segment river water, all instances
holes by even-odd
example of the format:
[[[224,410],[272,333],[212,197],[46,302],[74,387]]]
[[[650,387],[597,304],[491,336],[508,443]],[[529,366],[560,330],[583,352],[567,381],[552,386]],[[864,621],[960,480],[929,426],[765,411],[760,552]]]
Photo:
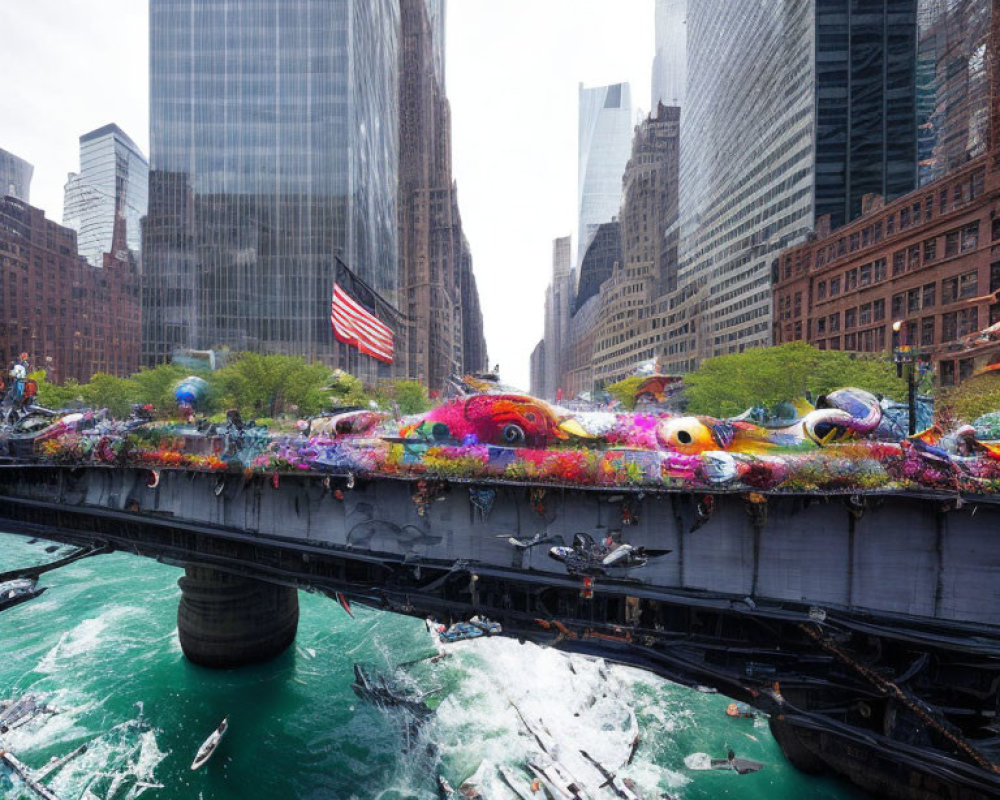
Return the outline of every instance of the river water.
[[[633,778],[645,798],[772,800],[846,800],[865,797],[842,781],[801,775],[784,760],[763,719],[731,719],[725,715],[726,697],[686,689],[640,671],[501,638],[457,643],[441,661],[422,660],[436,651],[422,621],[357,607],[351,619],[333,600],[301,592],[301,617],[295,646],[269,664],[228,671],[210,671],[190,664],[183,658],[176,635],[179,569],[119,552],[87,559],[41,576],[47,591],[34,600],[0,613],[0,699],[32,693],[57,710],[3,736],[4,747],[35,768],[88,742],[88,749],[46,780],[61,800],[145,797],[149,800],[436,798],[438,773],[456,785],[472,776],[486,799],[516,797],[499,779],[498,765],[524,797],[534,800],[523,766],[539,749],[517,715],[552,734],[560,760],[583,782],[595,788],[602,782],[579,750]],[[351,692],[354,661],[375,667],[414,691],[427,692],[434,714],[416,731],[395,712],[380,711]],[[54,559],[70,548],[47,552],[48,542],[0,533],[0,571]],[[759,773],[745,775],[705,769],[709,757],[722,757],[728,749],[766,764]],[[208,765],[193,773],[189,767],[199,745],[227,714],[230,730]],[[0,767],[0,798],[32,797],[16,777]],[[631,765],[618,768],[627,758],[637,725],[642,740]],[[596,797],[614,797],[607,789],[594,791]]]

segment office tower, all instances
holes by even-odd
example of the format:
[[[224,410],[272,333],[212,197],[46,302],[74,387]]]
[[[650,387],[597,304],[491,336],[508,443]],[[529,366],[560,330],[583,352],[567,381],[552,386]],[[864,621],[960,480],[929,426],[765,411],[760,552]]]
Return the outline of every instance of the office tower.
[[[579,87],[578,182],[578,215],[577,264],[581,262],[598,227],[617,216],[621,202],[622,176],[630,153],[633,131],[632,110],[629,83],[621,83],[590,88]]]
[[[667,106],[683,106],[687,79],[686,28],[686,20],[688,0],[656,0],[654,29],[655,35],[655,51],[651,79],[651,108],[655,109],[661,103]]]
[[[546,357],[542,396],[553,400],[562,388],[562,379],[566,366],[567,349],[569,342],[569,327],[575,293],[574,288],[576,284],[575,270],[571,269],[571,237],[558,237],[553,242],[552,278],[546,292],[544,317],[545,321],[544,337]]]
[[[12,196],[26,203],[30,203],[30,184],[33,172],[33,166],[28,162],[5,150],[0,149],[0,197],[7,196]]]
[[[677,261],[678,156],[680,108],[661,104],[635,130],[632,151],[623,175],[623,196],[619,220],[621,235],[622,261],[601,288],[601,297],[593,349],[593,378],[600,386],[615,382],[633,373],[642,363],[655,359],[661,342],[665,339],[665,327],[647,311],[657,298],[676,287]]]
[[[100,266],[92,265],[77,254],[77,232],[45,218],[44,211],[10,196],[0,199],[0,250],[6,255],[0,262],[0,358],[7,366],[19,353],[28,352],[30,370],[43,369],[50,381],[64,382],[69,379],[85,382],[99,372],[125,377],[138,370],[140,321],[139,276],[136,260],[125,244],[125,219],[120,216]]]
[[[444,9],[442,0],[401,0],[400,84],[399,89],[399,192],[400,308],[406,313],[409,325],[407,375],[426,383],[431,391],[441,391],[452,375],[484,369],[485,343],[482,338],[482,318],[472,270],[472,257],[463,231],[451,161],[451,114],[445,91],[444,56]]]
[[[392,0],[247,0],[238,4],[150,0],[150,211],[144,230],[144,359],[152,364],[169,358],[176,349],[226,346],[232,349],[294,354],[347,368],[369,379],[395,376],[395,368],[336,343],[330,325],[330,301],[338,259],[388,302],[398,303],[397,167],[398,163],[398,4]],[[399,343],[399,318],[381,320],[396,331]]]
[[[78,252],[94,266],[103,266],[103,255],[111,251],[117,217],[124,218],[127,249],[139,253],[141,244],[140,222],[147,209],[148,177],[148,162],[135,143],[116,124],[109,124],[80,136],[80,173],[69,173],[64,195],[63,224],[77,231]]]
[[[681,192],[682,252],[676,297],[666,304],[668,337],[679,351],[668,370],[689,369],[702,358],[768,344],[771,339],[771,264],[779,250],[809,234],[817,218],[828,214],[834,228],[859,215],[865,195],[877,194],[889,200],[914,188],[916,177],[915,59],[916,45],[916,0],[785,0],[768,4],[752,0],[702,0],[688,8],[688,89],[681,134]]]

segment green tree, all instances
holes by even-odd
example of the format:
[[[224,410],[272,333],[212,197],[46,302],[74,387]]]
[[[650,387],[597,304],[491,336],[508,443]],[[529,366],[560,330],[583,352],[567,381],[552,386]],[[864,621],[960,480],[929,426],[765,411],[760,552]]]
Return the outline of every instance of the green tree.
[[[627,410],[634,410],[637,401],[636,392],[639,386],[646,380],[646,376],[631,376],[607,386],[606,389],[613,397],[620,401]]]
[[[332,373],[329,367],[318,363],[308,364],[300,357],[243,353],[232,364],[214,374],[211,383],[219,385],[224,403],[237,407],[244,416],[262,416],[272,417],[291,411],[300,415],[316,413],[326,405],[328,393],[322,390],[331,382]]]
[[[732,416],[754,406],[770,408],[779,403],[801,397],[808,392],[814,397],[838,388],[851,386],[898,399],[906,399],[906,382],[897,377],[895,365],[885,356],[851,354],[839,351],[821,351],[807,343],[797,342],[775,347],[752,349],[739,354],[726,355],[705,360],[697,370],[684,378],[685,395],[690,413]]]
[[[399,380],[391,385],[391,398],[398,404],[400,411],[404,414],[414,414],[426,411],[430,405],[426,387],[421,382],[410,380]]]
[[[187,368],[172,364],[165,364],[150,368],[146,368],[132,375],[130,380],[135,388],[134,402],[152,404],[159,413],[167,415],[173,414],[177,408],[174,396],[174,389],[178,381],[187,376],[190,372]]]
[[[38,387],[36,398],[38,404],[47,408],[56,409],[65,408],[77,402],[83,402],[80,384],[71,379],[62,385],[48,381],[46,370],[40,370],[29,374],[29,378],[35,380]]]
[[[968,378],[959,386],[944,393],[939,403],[941,407],[939,411],[947,411],[951,417],[960,422],[970,423],[981,415],[1000,410],[1000,374],[992,371]]]
[[[335,370],[325,389],[328,402],[333,405],[350,406],[367,406],[371,398],[365,390],[362,381],[358,378],[341,370]]]
[[[107,408],[112,416],[120,419],[128,416],[131,403],[136,401],[136,386],[132,381],[114,376],[106,373],[98,373],[91,377],[89,382],[78,387],[80,394],[87,405],[94,408]]]

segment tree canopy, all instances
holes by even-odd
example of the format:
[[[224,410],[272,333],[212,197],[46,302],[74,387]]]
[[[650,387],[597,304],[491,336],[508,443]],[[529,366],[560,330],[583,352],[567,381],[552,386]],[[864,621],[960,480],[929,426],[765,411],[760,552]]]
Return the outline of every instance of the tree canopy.
[[[735,416],[750,407],[771,408],[777,404],[810,394],[813,398],[838,388],[851,386],[897,399],[905,399],[907,390],[905,381],[897,377],[895,365],[884,355],[853,354],[840,351],[822,351],[806,343],[796,342],[772,347],[752,349],[739,354],[719,356],[705,360],[698,370],[684,377],[684,389],[689,413],[723,416]]]

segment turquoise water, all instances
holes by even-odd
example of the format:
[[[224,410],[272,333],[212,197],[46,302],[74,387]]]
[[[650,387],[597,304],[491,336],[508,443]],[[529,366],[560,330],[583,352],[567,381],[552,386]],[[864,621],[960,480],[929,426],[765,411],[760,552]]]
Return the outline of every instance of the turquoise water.
[[[395,671],[396,679],[427,693],[436,712],[415,735],[398,718],[358,699],[351,690],[353,661],[390,671],[401,663],[434,655],[434,647],[422,621],[359,608],[351,620],[334,601],[302,592],[300,625],[295,646],[269,664],[230,671],[211,671],[191,665],[182,656],[175,633],[179,569],[134,556],[114,554],[84,560],[42,576],[47,592],[37,599],[0,613],[0,698],[33,693],[59,711],[2,737],[4,746],[33,768],[88,741],[89,748],[46,781],[62,800],[76,800],[89,791],[98,799],[145,797],[149,800],[256,798],[435,798],[437,773],[456,785],[473,775],[485,798],[514,798],[496,776],[500,764],[525,797],[534,799],[521,767],[538,749],[519,721],[515,705],[533,725],[540,719],[558,743],[560,759],[600,797],[613,797],[578,753],[582,749],[615,768],[625,760],[637,725],[642,739],[633,763],[618,772],[632,777],[647,800],[666,792],[684,800],[732,797],[741,800],[846,800],[864,797],[841,781],[800,775],[783,758],[764,721],[725,717],[726,698],[685,689],[642,672],[499,638],[450,646],[449,657],[435,663],[425,660]],[[56,558],[28,538],[0,533],[0,571]],[[701,768],[708,757],[722,756],[729,745],[741,756],[765,762],[762,772],[743,776]],[[188,769],[198,747],[226,714],[231,728],[211,761],[197,773]],[[32,797],[16,778],[0,769],[0,797]]]

